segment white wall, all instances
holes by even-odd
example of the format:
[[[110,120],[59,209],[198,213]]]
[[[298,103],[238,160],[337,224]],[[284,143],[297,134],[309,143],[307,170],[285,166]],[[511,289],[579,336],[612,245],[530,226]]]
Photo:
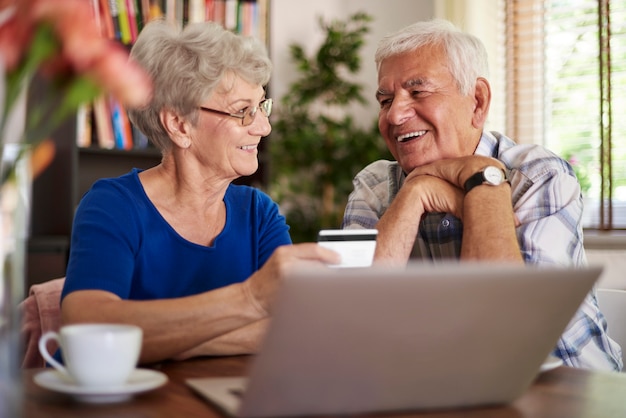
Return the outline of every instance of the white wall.
[[[303,45],[308,54],[312,54],[323,40],[324,35],[318,25],[318,16],[322,16],[325,21],[333,19],[344,19],[359,11],[367,13],[374,18],[370,25],[371,31],[366,37],[366,43],[362,50],[362,70],[357,79],[364,87],[364,95],[369,105],[356,107],[350,112],[362,117],[363,123],[368,126],[375,120],[378,110],[378,106],[374,98],[377,82],[374,60],[374,54],[378,41],[387,34],[416,21],[431,19],[434,15],[434,0],[271,0],[270,17],[270,53],[275,67],[270,87],[270,94],[277,101],[283,96],[292,82],[296,80],[297,74],[289,57],[289,44],[296,43]]]
[[[297,75],[289,56],[289,44],[296,43],[303,45],[310,55],[323,40],[323,34],[318,26],[318,15],[326,19],[344,19],[358,11],[364,11],[373,17],[370,27],[371,31],[366,38],[366,43],[362,50],[362,70],[357,80],[364,85],[364,95],[369,102],[366,107],[358,106],[351,110],[352,115],[362,116],[362,121],[368,125],[376,118],[378,107],[374,97],[377,81],[373,58],[378,41],[384,36],[418,20],[426,20],[436,17],[449,19],[459,27],[477,36],[485,43],[489,53],[492,90],[492,103],[488,125],[489,129],[504,131],[504,67],[501,55],[502,51],[497,44],[502,37],[503,21],[501,0],[271,0],[270,17],[270,52],[275,68],[270,86],[272,96],[277,101],[284,95],[290,83],[294,81]]]
[[[489,77],[492,93],[492,101],[486,128],[490,130],[496,130],[506,134],[505,123],[505,55],[504,47],[505,35],[504,0],[435,0],[435,17],[448,19],[463,30],[476,36],[483,42],[488,53],[490,73]]]

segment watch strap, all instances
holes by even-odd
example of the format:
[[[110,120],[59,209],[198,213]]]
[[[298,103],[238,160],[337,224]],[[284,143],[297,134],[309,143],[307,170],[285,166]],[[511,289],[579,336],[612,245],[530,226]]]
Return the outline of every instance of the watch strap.
[[[464,185],[464,189],[466,194],[470,191],[475,187],[484,184],[491,184],[486,181],[484,173],[484,169],[477,172],[471,176],[467,179]],[[509,182],[507,174],[505,170],[502,170],[503,175],[503,179],[502,183],[505,182]]]
[[[470,191],[475,187],[484,183],[484,175],[482,170],[481,170],[468,178],[464,185],[464,189],[466,194]]]

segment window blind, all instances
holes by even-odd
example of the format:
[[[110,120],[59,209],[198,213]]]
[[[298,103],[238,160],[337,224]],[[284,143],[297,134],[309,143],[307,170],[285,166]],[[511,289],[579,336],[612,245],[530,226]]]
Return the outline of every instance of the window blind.
[[[505,3],[507,26],[507,100],[506,111],[507,131],[520,143],[540,143],[569,161],[575,169],[582,187],[585,204],[583,224],[585,228],[605,230],[626,229],[626,121],[624,117],[626,102],[623,94],[626,90],[626,1],[594,0],[510,0]]]

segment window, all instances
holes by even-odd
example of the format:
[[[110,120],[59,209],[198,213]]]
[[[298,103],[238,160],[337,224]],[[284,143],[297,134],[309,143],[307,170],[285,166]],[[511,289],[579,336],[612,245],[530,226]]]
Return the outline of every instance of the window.
[[[578,175],[585,201],[584,227],[588,229],[609,230],[626,229],[626,1],[594,0],[510,0],[506,2],[506,44],[507,79],[506,132],[520,143],[540,143],[570,161]]]

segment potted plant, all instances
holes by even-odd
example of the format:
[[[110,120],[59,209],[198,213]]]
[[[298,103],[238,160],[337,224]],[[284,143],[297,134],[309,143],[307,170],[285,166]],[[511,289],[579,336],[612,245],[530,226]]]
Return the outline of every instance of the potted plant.
[[[378,131],[376,119],[366,128],[355,124],[355,119],[348,111],[348,107],[355,103],[366,103],[362,94],[363,86],[352,81],[362,65],[359,52],[364,43],[364,37],[369,31],[368,23],[373,19],[365,13],[356,13],[344,21],[336,20],[328,23],[319,18],[319,25],[326,35],[325,39],[313,55],[307,58],[303,47],[298,44],[290,44],[290,53],[299,75],[277,107],[269,147],[270,160],[268,189],[271,196],[281,204],[281,209],[291,227],[292,239],[296,242],[315,240],[319,230],[325,228],[339,228],[349,193],[352,191],[352,180],[356,173],[371,161],[391,157]]]

